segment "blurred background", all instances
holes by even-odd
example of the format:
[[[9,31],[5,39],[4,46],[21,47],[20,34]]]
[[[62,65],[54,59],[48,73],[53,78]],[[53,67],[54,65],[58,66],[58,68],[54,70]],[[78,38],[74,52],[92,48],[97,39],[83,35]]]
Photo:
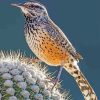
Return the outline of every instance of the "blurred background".
[[[100,1],[98,0],[47,0],[37,0],[44,4],[48,10],[48,12],[51,18],[64,32],[70,40],[74,46],[77,50],[77,51],[81,53],[84,58],[79,64],[80,66],[80,68],[94,89],[98,97],[98,100],[100,100]],[[27,56],[33,55],[26,42],[24,36],[24,18],[22,12],[17,8],[11,6],[10,4],[13,3],[20,3],[25,1],[23,0],[0,0],[0,50],[10,51],[11,50],[17,51],[19,50],[24,53],[25,52]],[[69,90],[73,100],[84,100],[82,95],[76,83],[72,77],[66,72],[63,69],[63,73],[61,76],[62,83],[62,87],[67,90]],[[49,67],[49,71],[54,72],[59,68]],[[55,76],[57,74],[56,72]]]

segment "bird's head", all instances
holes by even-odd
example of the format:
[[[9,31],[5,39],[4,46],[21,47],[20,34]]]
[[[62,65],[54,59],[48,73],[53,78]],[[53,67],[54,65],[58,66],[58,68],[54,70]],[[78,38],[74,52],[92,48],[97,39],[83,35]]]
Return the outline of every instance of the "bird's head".
[[[13,4],[11,5],[18,7],[19,9],[20,7],[25,16],[33,17],[34,16],[43,16],[48,15],[47,11],[44,5],[36,1],[32,1],[34,0],[20,4]]]

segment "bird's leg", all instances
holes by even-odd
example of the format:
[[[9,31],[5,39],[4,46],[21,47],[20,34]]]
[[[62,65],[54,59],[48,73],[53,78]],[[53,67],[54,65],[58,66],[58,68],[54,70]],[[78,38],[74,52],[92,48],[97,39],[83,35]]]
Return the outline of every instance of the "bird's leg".
[[[60,79],[61,74],[63,67],[60,67],[58,74],[55,80],[53,81],[54,85],[52,88],[52,90],[53,90],[55,86],[56,86]]]

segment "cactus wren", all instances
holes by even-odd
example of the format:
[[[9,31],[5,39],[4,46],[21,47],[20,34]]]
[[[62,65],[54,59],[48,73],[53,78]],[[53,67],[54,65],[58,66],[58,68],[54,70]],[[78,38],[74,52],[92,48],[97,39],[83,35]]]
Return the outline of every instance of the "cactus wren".
[[[59,79],[62,69],[63,68],[71,75],[73,76],[81,91],[83,95],[85,100],[97,100],[97,97],[94,91],[80,70],[78,66],[79,59],[81,59],[82,58],[80,54],[76,52],[75,48],[73,46],[65,35],[62,31],[50,18],[46,9],[44,5],[36,1],[30,1],[22,4],[11,4],[14,6],[21,8],[22,12],[24,13],[25,19],[25,24],[24,31],[26,40],[28,44],[28,45],[35,55],[41,60],[47,64],[53,66],[61,66],[59,73],[57,78]]]

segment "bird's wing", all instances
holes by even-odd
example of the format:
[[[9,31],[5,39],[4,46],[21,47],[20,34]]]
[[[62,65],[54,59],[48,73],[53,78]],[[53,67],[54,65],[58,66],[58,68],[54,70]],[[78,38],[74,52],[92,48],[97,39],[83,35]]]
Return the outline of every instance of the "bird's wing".
[[[59,44],[69,52],[74,58],[78,60],[83,58],[82,57],[79,53],[77,53],[75,48],[73,46],[65,35],[59,27],[50,19],[48,22],[48,24],[46,24],[45,28],[48,33],[53,40],[54,38],[55,42],[57,42]]]

